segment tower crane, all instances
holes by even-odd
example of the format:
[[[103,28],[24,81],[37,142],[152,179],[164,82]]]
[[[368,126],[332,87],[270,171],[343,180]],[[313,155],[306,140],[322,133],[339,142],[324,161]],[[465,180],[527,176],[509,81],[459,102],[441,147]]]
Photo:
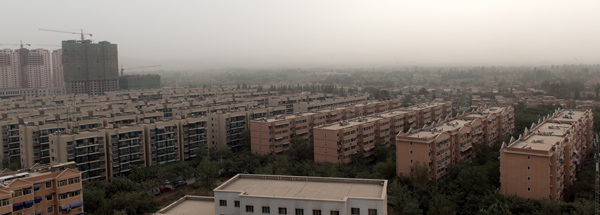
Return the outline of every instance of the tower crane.
[[[85,35],[90,35],[88,36],[92,37],[92,34],[90,33],[84,33],[82,28],[80,33],[74,32],[62,31],[58,30],[44,29],[40,29],[38,30],[46,31],[62,33],[76,34],[80,34],[81,35],[81,39],[82,41],[85,40]]]
[[[62,47],[60,45],[56,45],[44,44],[35,44],[38,46],[45,46],[58,47]]]
[[[20,44],[0,44],[0,46],[20,46],[21,49],[25,48],[23,47],[26,46],[31,46],[31,44],[23,44],[22,40],[21,42],[20,40]]]
[[[24,46],[31,46],[31,44],[23,44],[22,40],[21,39],[20,44],[0,44],[0,46],[20,46],[20,49],[19,53],[20,57],[19,59],[20,67],[21,83],[21,87],[24,88],[28,88],[28,81],[27,79],[28,77],[25,70],[25,66],[26,64],[24,54]]]
[[[124,70],[128,70],[137,69],[147,68],[160,67],[161,65],[145,66],[140,67],[136,67],[124,68],[122,64],[121,69],[121,77],[125,76],[124,75]]]

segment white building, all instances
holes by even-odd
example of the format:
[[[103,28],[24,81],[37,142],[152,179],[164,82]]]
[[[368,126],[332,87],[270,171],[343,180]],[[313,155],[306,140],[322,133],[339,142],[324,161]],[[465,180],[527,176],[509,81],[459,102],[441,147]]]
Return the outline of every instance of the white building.
[[[306,177],[293,176],[259,175],[238,174],[214,190],[215,214],[241,215],[246,214],[285,214],[308,215],[335,215],[339,214],[358,215],[387,215],[387,180],[354,179],[346,178]]]

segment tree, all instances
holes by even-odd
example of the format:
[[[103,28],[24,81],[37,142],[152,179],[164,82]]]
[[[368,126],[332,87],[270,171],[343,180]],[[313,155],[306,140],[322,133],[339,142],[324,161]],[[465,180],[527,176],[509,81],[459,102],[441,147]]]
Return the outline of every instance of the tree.
[[[456,204],[451,201],[446,195],[440,194],[436,194],[431,200],[429,203],[429,209],[427,213],[429,215],[449,215],[456,214],[456,208],[457,208]]]
[[[413,181],[419,183],[425,183],[430,180],[429,179],[430,177],[429,172],[429,168],[425,165],[420,162],[421,161],[416,161],[411,167],[411,171],[409,175],[409,178]]]
[[[194,188],[199,189],[207,190],[211,190],[217,178],[217,172],[218,170],[216,162],[212,161],[207,157],[204,157],[196,169],[195,174],[197,182],[194,184]]]

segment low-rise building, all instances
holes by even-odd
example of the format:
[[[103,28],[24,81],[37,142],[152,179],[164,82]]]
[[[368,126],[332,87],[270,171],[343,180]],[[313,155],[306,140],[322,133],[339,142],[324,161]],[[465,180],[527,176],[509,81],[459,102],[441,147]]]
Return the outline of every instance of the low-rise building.
[[[360,214],[377,215],[387,215],[387,180],[357,179],[316,177],[283,176],[275,175],[258,175],[238,174],[221,185],[214,190],[215,214],[229,214],[233,215],[250,214],[329,214],[334,215],[347,214],[356,215]]]

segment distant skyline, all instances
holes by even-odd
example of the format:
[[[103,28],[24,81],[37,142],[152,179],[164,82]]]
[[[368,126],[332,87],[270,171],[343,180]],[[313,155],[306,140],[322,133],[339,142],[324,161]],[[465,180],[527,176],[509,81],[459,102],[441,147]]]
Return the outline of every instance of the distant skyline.
[[[79,35],[40,31],[39,28],[78,32],[80,28],[92,34],[94,42],[107,41],[118,44],[120,63],[128,67],[161,64],[161,69],[197,69],[220,68],[379,66],[437,64],[517,65],[556,64],[598,64],[600,60],[600,1],[513,1],[468,1],[464,0],[446,1],[365,1],[343,0],[319,1],[315,0],[293,1],[259,0],[185,1],[73,1],[23,1],[9,0],[2,2],[3,11],[0,16],[4,20],[0,44],[30,43],[32,48],[58,49],[58,47],[39,46],[35,44],[60,44],[61,40],[79,39]],[[17,46],[0,46],[14,50]]]

